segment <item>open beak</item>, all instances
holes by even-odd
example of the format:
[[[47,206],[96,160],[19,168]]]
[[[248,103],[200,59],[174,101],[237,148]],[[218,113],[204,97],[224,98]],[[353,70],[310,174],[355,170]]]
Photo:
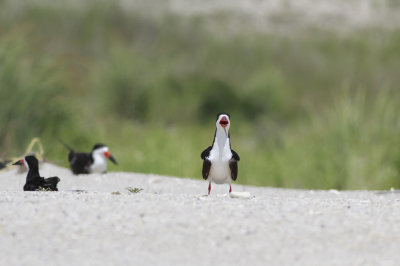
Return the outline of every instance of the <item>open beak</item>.
[[[16,161],[18,162],[13,163],[13,165],[17,165],[24,166],[24,160],[22,159],[20,160]]]
[[[229,123],[228,119],[224,116],[223,116],[220,121],[219,124],[221,125],[225,132],[226,136],[227,138],[228,136],[228,134],[226,128],[227,127]]]
[[[116,165],[118,165],[115,159],[110,153],[109,151],[108,151],[104,153],[106,157],[107,158]]]
[[[228,126],[229,122],[225,116],[223,116],[220,121],[221,122],[219,122],[222,127],[225,128]]]
[[[111,154],[109,157],[110,161],[114,163],[116,165],[118,165],[115,159]]]

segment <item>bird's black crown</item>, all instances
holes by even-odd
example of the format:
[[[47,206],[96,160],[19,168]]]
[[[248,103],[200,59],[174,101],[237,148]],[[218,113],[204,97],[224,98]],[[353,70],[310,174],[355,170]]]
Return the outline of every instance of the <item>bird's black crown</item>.
[[[95,144],[92,150],[94,150],[104,147],[105,147],[107,146],[101,143],[96,143],[98,144]]]
[[[33,166],[38,165],[38,161],[36,157],[32,155],[29,155],[25,157],[26,162],[27,162],[30,167]]]
[[[218,113],[216,118],[216,122],[217,121],[220,115],[227,115],[230,119],[230,114],[225,112],[220,112],[222,113]]]

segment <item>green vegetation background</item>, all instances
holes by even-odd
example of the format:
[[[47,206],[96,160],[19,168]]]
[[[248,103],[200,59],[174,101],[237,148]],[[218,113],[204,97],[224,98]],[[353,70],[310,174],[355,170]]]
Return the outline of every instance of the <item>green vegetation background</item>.
[[[133,9],[128,10],[110,2],[90,1],[84,6],[25,4],[23,8],[4,9],[0,0],[0,154],[6,157],[22,154],[32,138],[38,135],[43,142],[48,160],[67,166],[67,151],[56,141],[59,137],[79,151],[89,151],[95,142],[107,143],[120,166],[109,165],[111,171],[129,171],[197,178],[201,178],[201,151],[211,144],[215,127],[215,116],[220,110],[231,113],[232,146],[241,156],[238,182],[245,184],[300,188],[343,189],[386,189],[400,186],[400,28],[385,30],[371,28],[342,33],[313,28],[287,33],[268,33],[247,28],[234,30],[229,25],[231,20],[227,14],[187,16],[165,13],[153,17]]]

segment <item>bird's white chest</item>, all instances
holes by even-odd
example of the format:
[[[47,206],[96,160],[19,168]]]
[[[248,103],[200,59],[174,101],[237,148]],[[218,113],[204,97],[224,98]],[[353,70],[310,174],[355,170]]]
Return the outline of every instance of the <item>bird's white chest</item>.
[[[229,162],[232,157],[232,153],[231,152],[228,137],[225,142],[220,143],[216,140],[208,158],[211,162],[211,166],[208,179],[210,181],[212,181],[218,184],[227,183],[231,183],[231,173],[229,165]]]
[[[95,155],[93,156],[94,161],[92,165],[90,167],[90,172],[93,173],[105,173],[107,170],[107,165],[106,158],[102,156]]]

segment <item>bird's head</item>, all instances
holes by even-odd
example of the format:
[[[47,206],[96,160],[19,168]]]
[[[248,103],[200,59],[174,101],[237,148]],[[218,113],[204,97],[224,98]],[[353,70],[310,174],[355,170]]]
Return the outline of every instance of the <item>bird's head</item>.
[[[228,135],[229,130],[230,126],[230,115],[226,113],[221,113],[217,115],[216,125],[217,129],[218,130],[222,130]]]
[[[117,163],[115,159],[111,154],[107,146],[103,144],[99,143],[93,147],[92,152],[93,154],[97,154],[101,156],[103,156],[108,159],[112,162],[117,165]]]
[[[31,168],[38,167],[38,162],[37,158],[33,155],[29,155],[27,156],[26,156],[22,159],[18,160],[17,162],[13,163],[13,165],[17,165],[25,167],[29,170]]]

